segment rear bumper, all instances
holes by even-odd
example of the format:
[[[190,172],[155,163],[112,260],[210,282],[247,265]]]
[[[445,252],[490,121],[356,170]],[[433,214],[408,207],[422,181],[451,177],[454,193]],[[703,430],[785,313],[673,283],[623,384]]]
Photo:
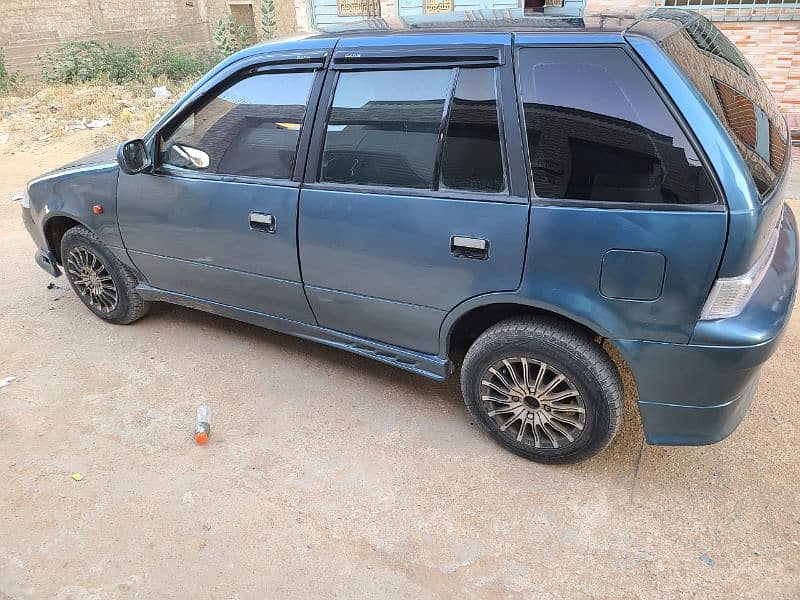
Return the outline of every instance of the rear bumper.
[[[635,340],[615,340],[616,344],[628,362],[636,381],[639,394],[638,403],[647,443],[660,445],[699,445],[715,443],[730,435],[741,421],[755,395],[760,369],[777,348],[794,303],[798,270],[798,246],[796,221],[787,206],[782,224],[777,250],[769,271],[744,311],[735,318],[699,322],[689,344],[684,345]]]
[[[715,443],[729,436],[739,425],[751,404],[757,388],[757,376],[745,389],[742,393],[732,400],[718,406],[687,406],[639,402],[639,407],[646,434],[647,443],[657,445],[703,445]]]

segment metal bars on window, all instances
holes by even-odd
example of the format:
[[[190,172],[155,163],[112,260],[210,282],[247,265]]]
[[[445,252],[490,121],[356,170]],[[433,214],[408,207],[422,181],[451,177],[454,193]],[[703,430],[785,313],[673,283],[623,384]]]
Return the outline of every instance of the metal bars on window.
[[[698,11],[713,21],[769,21],[800,20],[800,0],[653,0],[653,6],[660,7],[677,8]]]

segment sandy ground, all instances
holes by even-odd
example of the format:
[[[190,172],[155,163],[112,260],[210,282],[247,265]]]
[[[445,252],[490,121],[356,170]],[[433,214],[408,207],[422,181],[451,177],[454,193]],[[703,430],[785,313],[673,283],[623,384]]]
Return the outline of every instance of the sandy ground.
[[[622,432],[605,454],[575,467],[549,467],[528,462],[499,449],[469,421],[455,379],[441,385],[362,358],[225,319],[166,305],[155,307],[150,316],[129,328],[109,325],[91,316],[61,279],[48,291],[49,277],[33,263],[34,247],[19,219],[19,206],[7,200],[30,177],[82,154],[92,146],[91,131],[27,149],[17,148],[0,162],[0,375],[18,378],[0,392],[0,597],[118,598],[194,597],[217,598],[299,597],[422,598],[475,597],[800,597],[800,484],[798,398],[800,390],[800,319],[796,313],[777,355],[764,368],[759,394],[738,432],[717,446],[697,448],[663,448],[644,445],[637,412],[629,402]],[[214,406],[212,444],[197,448],[191,439],[195,407],[203,400]],[[79,483],[70,478],[75,470],[85,476]]]

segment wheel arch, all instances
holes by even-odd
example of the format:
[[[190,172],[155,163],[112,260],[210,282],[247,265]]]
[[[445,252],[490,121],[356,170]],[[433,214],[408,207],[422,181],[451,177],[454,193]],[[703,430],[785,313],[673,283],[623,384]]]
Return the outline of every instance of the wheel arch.
[[[466,327],[474,329],[485,324],[483,330],[505,318],[529,314],[556,317],[566,322],[579,327],[595,337],[608,338],[611,334],[597,323],[590,322],[558,307],[539,302],[513,294],[493,293],[474,297],[457,306],[447,314],[440,329],[440,357],[447,357],[453,349],[454,335],[463,334]]]
[[[449,359],[455,364],[454,356],[460,358],[478,336],[491,326],[508,318],[527,315],[558,318],[567,325],[579,328],[596,340],[616,365],[626,387],[626,396],[635,400],[638,396],[638,384],[630,366],[630,361],[625,348],[614,341],[608,331],[597,323],[589,322],[556,307],[550,306],[511,294],[489,294],[470,299],[453,309],[446,317],[440,331],[440,357]]]
[[[47,216],[42,225],[44,235],[48,248],[59,264],[63,264],[62,262],[60,245],[64,235],[68,230],[78,226],[83,227],[91,231],[91,228],[71,214],[63,213],[54,213]]]

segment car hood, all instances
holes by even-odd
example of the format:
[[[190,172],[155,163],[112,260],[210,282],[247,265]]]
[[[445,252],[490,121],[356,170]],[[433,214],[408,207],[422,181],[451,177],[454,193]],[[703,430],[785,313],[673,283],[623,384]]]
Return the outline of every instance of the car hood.
[[[116,164],[116,158],[117,146],[103,149],[92,153],[77,160],[64,165],[45,174],[46,175],[55,174],[65,170],[86,167]]]

